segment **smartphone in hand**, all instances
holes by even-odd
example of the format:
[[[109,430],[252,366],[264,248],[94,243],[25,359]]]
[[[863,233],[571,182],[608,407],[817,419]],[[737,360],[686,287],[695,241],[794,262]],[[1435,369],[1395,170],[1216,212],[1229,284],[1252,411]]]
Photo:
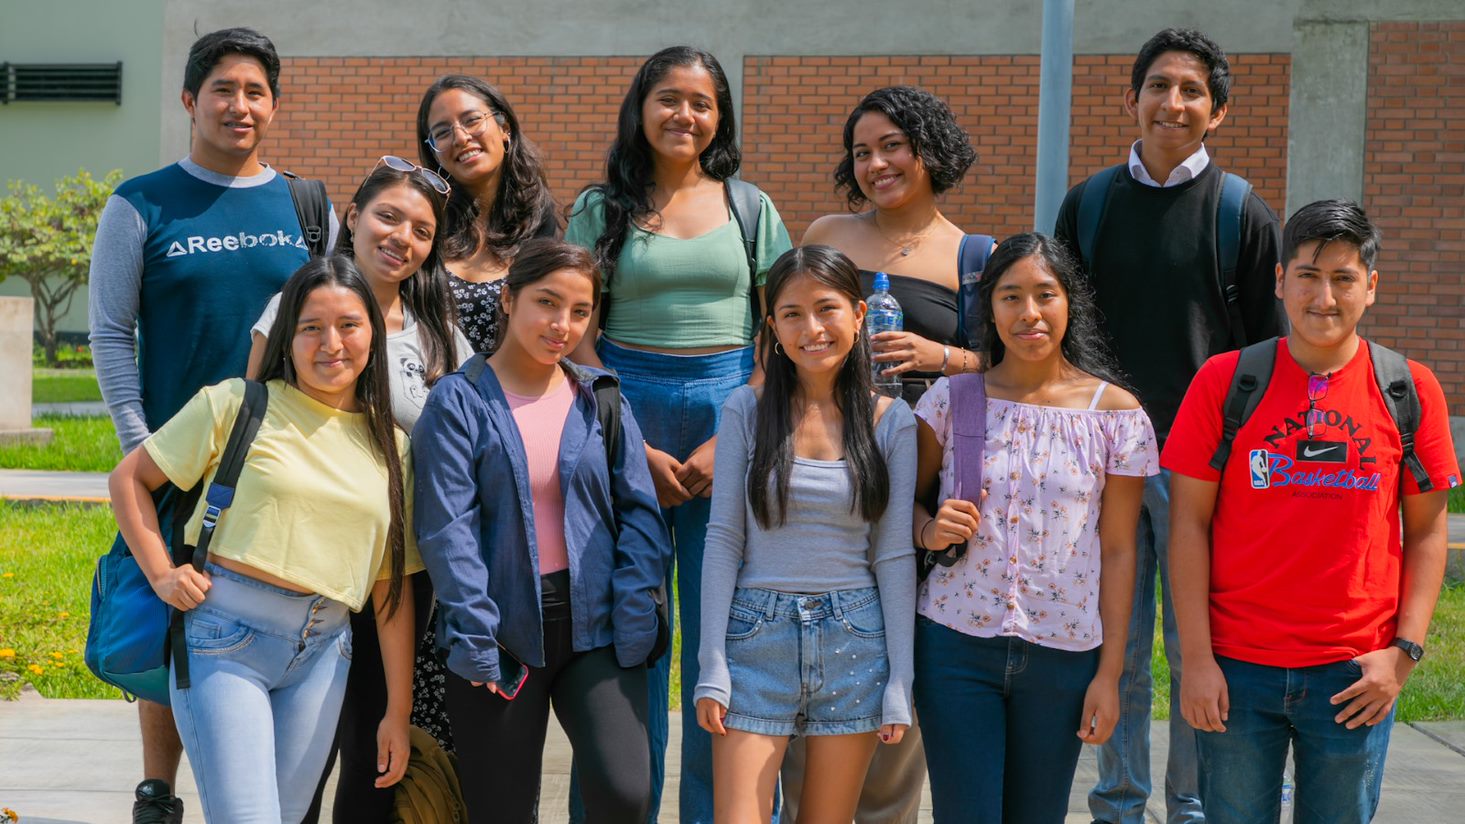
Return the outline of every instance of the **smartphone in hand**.
[[[496,694],[505,700],[512,701],[518,694],[527,680],[528,674],[528,668],[501,645],[498,645],[500,678],[494,682],[497,688]]]

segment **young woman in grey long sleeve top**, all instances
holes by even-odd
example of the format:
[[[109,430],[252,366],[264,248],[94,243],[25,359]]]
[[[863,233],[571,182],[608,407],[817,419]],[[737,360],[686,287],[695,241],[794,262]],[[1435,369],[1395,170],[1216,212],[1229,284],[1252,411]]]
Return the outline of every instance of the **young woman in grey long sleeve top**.
[[[762,345],[767,379],[761,393],[748,386],[733,392],[723,410],[714,470],[716,477],[703,570],[701,674],[695,690],[698,724],[713,734],[714,804],[717,820],[769,820],[780,763],[791,735],[809,735],[803,804],[805,814],[838,821],[852,819],[863,778],[878,740],[897,743],[911,721],[912,640],[915,585],[910,529],[915,467],[915,421],[908,407],[871,393],[870,351],[861,329],[865,308],[855,267],[831,246],[806,246],[784,254],[769,271]]]

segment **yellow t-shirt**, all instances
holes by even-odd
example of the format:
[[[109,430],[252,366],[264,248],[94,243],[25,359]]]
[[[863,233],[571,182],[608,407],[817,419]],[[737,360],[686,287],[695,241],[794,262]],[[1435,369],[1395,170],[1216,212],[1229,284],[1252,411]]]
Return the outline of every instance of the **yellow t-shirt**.
[[[280,380],[268,381],[268,408],[241,471],[232,506],[221,516],[209,549],[210,554],[244,563],[360,611],[373,583],[390,577],[390,564],[386,559],[389,519],[387,471],[371,441],[364,414],[343,412],[321,403]],[[200,390],[176,415],[142,444],[169,480],[183,490],[213,480],[244,395],[244,381],[235,378]],[[395,428],[403,468],[407,574],[424,569],[411,530],[412,478],[407,436]],[[199,535],[205,502],[204,495],[187,523],[186,538],[193,543]]]

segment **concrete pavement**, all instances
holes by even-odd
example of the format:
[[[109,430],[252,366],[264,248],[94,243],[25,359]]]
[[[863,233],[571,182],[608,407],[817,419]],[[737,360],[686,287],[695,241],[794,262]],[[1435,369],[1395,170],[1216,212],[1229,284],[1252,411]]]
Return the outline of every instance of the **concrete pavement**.
[[[84,700],[46,700],[27,690],[16,702],[0,702],[0,804],[21,814],[23,824],[99,824],[126,821],[141,761],[135,708],[122,701]],[[1457,820],[1465,804],[1465,722],[1394,726],[1378,823],[1383,824],[1421,824]],[[565,822],[571,748],[552,717],[543,766],[541,821],[551,824]],[[1070,796],[1067,824],[1088,824],[1085,796],[1097,777],[1094,751],[1085,747]],[[681,715],[673,712],[668,763],[667,793],[662,806],[661,821],[675,822]],[[184,798],[188,822],[203,821],[186,761],[181,771],[178,792]],[[1153,774],[1161,776],[1166,753],[1166,723],[1153,724]],[[1163,821],[1163,799],[1152,799],[1147,818],[1156,824]],[[931,822],[929,794],[926,794],[920,821]]]

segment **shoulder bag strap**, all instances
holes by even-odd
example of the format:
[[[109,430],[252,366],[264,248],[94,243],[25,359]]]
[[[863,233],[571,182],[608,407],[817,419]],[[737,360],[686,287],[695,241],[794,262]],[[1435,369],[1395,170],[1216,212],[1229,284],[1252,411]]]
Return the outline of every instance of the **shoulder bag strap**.
[[[1121,164],[1109,167],[1091,176],[1085,185],[1080,199],[1077,218],[1078,222],[1078,245],[1083,265],[1091,280],[1095,277],[1093,263],[1097,236],[1104,214],[1112,187],[1118,176],[1125,167]]]

